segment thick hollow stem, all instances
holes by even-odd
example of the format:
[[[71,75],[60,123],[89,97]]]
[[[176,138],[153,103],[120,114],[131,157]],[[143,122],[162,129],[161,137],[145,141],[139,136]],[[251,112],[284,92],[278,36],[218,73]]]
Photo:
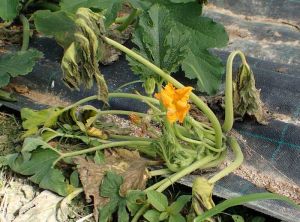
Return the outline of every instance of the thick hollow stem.
[[[20,14],[20,21],[22,22],[23,28],[23,38],[21,51],[25,51],[27,50],[29,45],[30,31],[30,27],[28,19],[22,14]]]
[[[159,104],[159,102],[157,99],[145,96],[135,94],[125,93],[109,93],[108,97],[111,98],[127,98],[134,99],[138,100],[145,101],[155,104]],[[62,112],[66,111],[75,107],[93,100],[97,100],[98,98],[98,96],[96,95],[88,97],[87,97],[81,100],[80,100],[73,104],[64,108],[62,111]]]
[[[119,142],[113,142],[105,144],[82,150],[66,153],[62,153],[58,159],[53,163],[53,167],[55,166],[57,162],[58,162],[62,159],[69,157],[77,156],[85,154],[108,148],[124,146],[135,146],[137,150],[138,148],[139,150],[139,146],[146,146],[151,144],[151,142],[145,141],[121,141]]]
[[[232,71],[233,61],[236,55],[239,55],[241,59],[243,64],[248,66],[246,59],[244,55],[241,51],[234,51],[229,55],[226,66],[226,73],[225,92],[225,118],[224,123],[222,127],[224,132],[226,132],[230,131],[233,125],[234,120],[233,101],[233,95],[232,82],[233,84],[232,75]]]
[[[235,156],[235,160],[228,166],[209,179],[208,182],[212,184],[216,182],[222,178],[226,176],[230,173],[236,169],[242,164],[244,157],[239,145],[236,139],[232,137],[229,137],[229,142]]]
[[[124,110],[105,110],[103,111],[98,111],[98,113],[96,114],[101,115],[105,115],[109,114],[116,115],[129,115],[133,114],[141,117],[145,117],[149,115],[148,114],[137,112],[130,111]]]
[[[189,174],[207,164],[211,161],[215,160],[219,155],[211,155],[204,157],[204,158],[193,163],[189,166],[167,178],[166,182],[161,185],[157,190],[158,192],[162,192],[166,189],[171,185],[183,177]]]
[[[111,45],[127,54],[129,56],[135,59],[160,76],[166,81],[171,83],[177,88],[182,88],[185,86],[184,85],[156,66],[138,54],[129,49],[121,44],[109,38],[105,37],[103,37],[104,41],[108,44]],[[221,148],[222,146],[222,130],[219,122],[217,118],[210,108],[196,95],[193,92],[190,97],[191,100],[195,103],[197,107],[201,109],[203,113],[207,116],[211,123],[215,131],[216,143],[216,148]]]
[[[171,171],[167,168],[165,169],[153,170],[148,173],[151,177],[156,176],[171,174],[173,172]]]

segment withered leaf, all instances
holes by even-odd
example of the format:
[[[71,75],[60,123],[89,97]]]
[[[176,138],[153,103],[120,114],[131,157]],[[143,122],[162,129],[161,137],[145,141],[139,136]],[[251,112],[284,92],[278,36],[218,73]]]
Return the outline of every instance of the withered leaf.
[[[237,76],[236,81],[233,82],[233,96],[234,110],[235,116],[242,118],[246,115],[253,116],[259,123],[263,124],[267,124],[267,118],[266,111],[260,97],[260,90],[256,90],[254,75],[252,71],[248,65],[241,65],[238,72]]]
[[[99,69],[99,62],[103,56],[102,54],[104,47],[104,43],[100,37],[105,31],[102,14],[93,12],[89,9],[85,8],[79,8],[76,13],[76,17],[75,21],[76,27],[76,31],[74,35],[74,40],[66,50],[62,60],[61,67],[64,74],[64,80],[70,88],[80,89],[79,88],[82,83],[85,88],[90,89],[92,86],[95,79],[98,87],[98,97],[105,102],[107,102],[108,90],[105,80]]]
[[[96,164],[91,160],[81,157],[76,157],[74,160],[78,170],[80,179],[85,193],[86,199],[89,202],[93,200],[94,204],[94,216],[97,222],[98,220],[98,208],[105,206],[109,202],[109,198],[101,197],[100,192],[100,188],[103,178],[108,171],[112,171],[116,173],[124,178],[123,183],[120,187],[120,196],[125,196],[128,190],[143,190],[149,177],[146,168],[148,160],[140,157],[139,153],[136,151],[131,151],[124,149],[118,149],[114,150],[104,150],[105,162],[101,164]]]

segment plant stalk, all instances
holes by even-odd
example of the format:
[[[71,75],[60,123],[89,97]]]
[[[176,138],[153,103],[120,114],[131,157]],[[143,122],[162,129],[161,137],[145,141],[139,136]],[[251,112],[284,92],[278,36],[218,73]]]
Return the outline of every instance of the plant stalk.
[[[22,22],[23,28],[23,37],[21,51],[25,51],[27,50],[29,46],[30,32],[30,27],[28,19],[22,14],[20,14],[20,21]]]
[[[244,159],[244,157],[239,145],[236,139],[232,137],[229,137],[229,142],[235,156],[235,160],[228,166],[209,179],[208,182],[212,184],[215,183],[222,178],[226,176],[233,171],[239,167],[242,163]]]
[[[145,141],[121,141],[119,142],[113,142],[105,144],[82,150],[71,152],[65,153],[61,153],[60,157],[53,163],[52,167],[53,167],[62,159],[69,157],[77,156],[100,150],[108,148],[124,146],[136,146],[136,149],[139,149],[139,146],[151,145],[151,142]]]
[[[233,89],[232,83],[233,85],[232,74],[233,61],[235,57],[235,56],[239,55],[242,61],[242,64],[248,66],[246,59],[244,55],[241,51],[233,51],[229,56],[227,60],[226,68],[226,72],[225,91],[225,119],[222,128],[225,133],[230,131],[232,128],[234,120],[233,99]]]
[[[121,44],[111,39],[104,36],[103,38],[106,43],[113,46],[127,54],[129,56],[135,59],[160,76],[166,81],[171,83],[177,88],[182,88],[185,86],[184,85],[156,66],[138,54],[129,49]],[[197,107],[201,109],[203,113],[207,116],[211,123],[215,131],[216,148],[220,149],[222,146],[222,131],[221,126],[217,118],[211,109],[197,96],[193,93],[192,92],[190,98],[197,106]]]

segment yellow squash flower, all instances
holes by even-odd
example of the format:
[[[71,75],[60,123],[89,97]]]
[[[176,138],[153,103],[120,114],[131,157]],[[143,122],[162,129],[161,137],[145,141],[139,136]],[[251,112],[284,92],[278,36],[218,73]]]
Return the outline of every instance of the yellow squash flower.
[[[189,106],[188,101],[190,95],[193,88],[191,87],[185,87],[178,89],[177,89],[170,83],[168,83],[165,87],[160,93],[156,93],[155,96],[158,99],[162,102],[164,106],[167,110],[167,119],[172,123],[176,122],[177,120],[182,123],[190,108],[190,104]]]

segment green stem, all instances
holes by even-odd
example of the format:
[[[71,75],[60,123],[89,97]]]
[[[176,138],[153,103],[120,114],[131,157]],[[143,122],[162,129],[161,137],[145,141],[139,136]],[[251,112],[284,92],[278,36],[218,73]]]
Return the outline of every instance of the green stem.
[[[117,92],[121,90],[123,88],[133,84],[144,82],[145,81],[139,80],[134,80],[136,81],[132,81],[124,84],[120,86],[115,90],[113,91]]]
[[[228,166],[209,179],[208,182],[212,184],[215,183],[222,178],[226,176],[230,173],[236,169],[242,164],[244,157],[239,145],[236,139],[232,137],[229,137],[229,142],[235,156],[235,160]]]
[[[138,137],[132,136],[119,135],[109,134],[109,138],[118,140],[122,140],[125,141],[123,140],[138,141],[144,141],[153,142],[153,140],[149,138]]]
[[[226,200],[212,208],[205,212],[204,212],[199,216],[194,219],[194,222],[198,222],[207,221],[207,218],[209,218],[222,212],[228,208],[231,207],[243,204],[248,202],[262,200],[273,199],[285,201],[293,206],[300,211],[300,207],[295,203],[288,198],[287,197],[276,194],[270,193],[253,193],[255,194],[250,194],[242,196],[236,197]]]
[[[153,170],[149,172],[149,175],[152,176],[150,177],[163,175],[170,174],[173,172],[171,171],[167,168],[165,169]]]
[[[159,102],[157,99],[145,96],[138,95],[134,94],[126,93],[109,93],[108,97],[111,98],[129,98],[143,101],[147,101],[155,104],[159,104]],[[71,104],[71,105],[64,108],[61,112],[64,112],[80,105],[88,102],[93,100],[97,100],[98,98],[98,96],[96,95],[88,97],[87,97],[78,101],[75,103]]]
[[[121,141],[119,142],[113,142],[105,144],[104,144],[94,147],[82,150],[66,153],[61,153],[60,157],[53,163],[53,168],[56,164],[56,163],[60,161],[61,159],[69,157],[77,156],[103,149],[115,147],[124,146],[136,146],[136,149],[140,149],[137,147],[141,146],[150,145],[151,143],[152,142],[144,141]]]
[[[172,83],[176,88],[182,88],[185,86],[184,85],[156,66],[138,54],[119,43],[109,38],[105,37],[103,37],[104,41],[108,44],[111,45],[127,54],[129,56],[135,59],[157,74],[162,77],[165,81]],[[198,96],[193,93],[192,92],[190,98],[197,106],[197,107],[201,109],[203,113],[207,116],[211,123],[215,131],[216,148],[220,149],[222,146],[222,130],[219,122],[217,118],[213,112]]]
[[[28,48],[29,44],[30,32],[30,28],[28,19],[22,14],[20,14],[20,21],[22,22],[23,28],[23,38],[21,51],[26,51]]]
[[[158,192],[162,192],[171,185],[180,179],[185,176],[202,167],[207,164],[211,161],[215,160],[219,155],[211,155],[204,157],[204,158],[193,163],[189,166],[178,172],[167,178],[166,182],[161,185],[157,190]]]
[[[132,222],[138,222],[139,218],[143,215],[150,206],[150,204],[146,204],[141,208],[139,209],[137,213],[136,213],[131,221]]]
[[[97,115],[105,115],[109,114],[116,115],[130,115],[132,114],[142,117],[150,116],[148,114],[137,112],[130,111],[124,110],[105,110],[103,111],[98,111]]]
[[[231,130],[233,125],[234,120],[233,101],[233,91],[232,86],[233,88],[232,71],[233,61],[236,55],[239,55],[244,65],[248,66],[246,59],[244,55],[241,51],[234,51],[229,55],[226,66],[226,73],[225,92],[225,118],[224,123],[222,127],[225,133]]]
[[[213,147],[202,141],[200,141],[188,138],[182,135],[177,128],[176,125],[174,127],[176,135],[180,138],[178,139],[180,139],[186,142],[195,144],[200,145],[202,145],[208,149],[213,151],[216,152],[221,152],[227,148],[225,147],[220,148],[222,149],[217,149]]]
[[[146,96],[138,95],[139,94],[123,93],[109,93],[108,97],[111,98],[127,98],[134,99],[138,100],[145,101],[155,104],[159,105],[159,100],[157,100],[157,99]]]
[[[117,31],[118,30],[121,32],[125,30],[131,23],[132,25],[132,23],[141,12],[141,10],[137,9],[133,9],[130,15],[124,20],[122,24],[117,27]]]

